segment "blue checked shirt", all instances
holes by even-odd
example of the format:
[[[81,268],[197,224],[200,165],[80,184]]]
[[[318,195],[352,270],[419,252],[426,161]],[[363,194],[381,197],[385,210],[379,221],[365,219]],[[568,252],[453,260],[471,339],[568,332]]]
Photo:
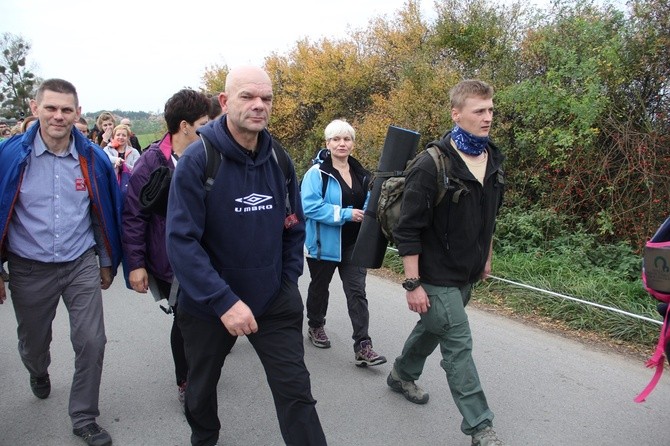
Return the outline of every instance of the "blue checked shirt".
[[[18,197],[8,228],[8,250],[21,257],[46,263],[57,263],[75,260],[92,247],[96,247],[96,238],[101,237],[101,231],[90,211],[91,205],[74,142],[72,139],[68,151],[60,155],[56,155],[49,151],[38,131],[23,176]],[[111,262],[105,249],[98,249],[101,266],[110,266]]]

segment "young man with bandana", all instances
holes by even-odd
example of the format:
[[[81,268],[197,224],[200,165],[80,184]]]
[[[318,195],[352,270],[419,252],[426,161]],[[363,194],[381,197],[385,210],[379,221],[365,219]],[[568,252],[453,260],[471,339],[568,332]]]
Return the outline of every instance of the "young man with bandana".
[[[503,176],[501,167],[504,157],[497,147],[490,142],[489,137],[493,114],[493,88],[480,80],[464,80],[450,91],[451,116],[455,126],[438,141],[432,142],[451,162],[450,176],[459,178],[467,188],[454,198],[454,190],[448,190],[444,198],[434,207],[434,197],[438,193],[436,165],[430,156],[422,156],[407,176],[399,221],[393,235],[403,262],[406,279],[403,284],[409,309],[419,314],[420,319],[409,336],[387,379],[387,385],[415,404],[427,403],[429,395],[416,384],[427,358],[439,344],[442,355],[441,366],[445,371],[452,396],[462,416],[461,431],[472,438],[472,446],[503,445],[492,428],[493,413],[488,406],[472,355],[472,336],[465,307],[470,298],[473,284],[487,277],[491,270],[492,240],[496,217],[503,198]]]

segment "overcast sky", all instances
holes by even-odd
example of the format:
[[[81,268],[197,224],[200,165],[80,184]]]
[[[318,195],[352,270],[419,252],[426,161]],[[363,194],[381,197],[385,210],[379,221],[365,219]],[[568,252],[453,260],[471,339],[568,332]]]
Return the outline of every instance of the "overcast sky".
[[[274,52],[285,56],[298,40],[306,37],[314,42],[323,37],[334,39],[344,38],[351,30],[364,29],[371,18],[382,16],[392,18],[404,5],[406,0],[299,0],[291,1],[263,0],[152,2],[137,0],[92,1],[74,0],[63,2],[37,0],[3,1],[0,31],[20,35],[32,45],[27,62],[35,74],[42,78],[58,77],[71,81],[77,88],[83,113],[117,109],[129,111],[162,112],[166,99],[183,87],[200,88],[202,75],[209,66],[226,64],[230,67],[245,64],[262,65],[265,57]],[[433,0],[421,0],[423,16],[430,19],[435,16]]]

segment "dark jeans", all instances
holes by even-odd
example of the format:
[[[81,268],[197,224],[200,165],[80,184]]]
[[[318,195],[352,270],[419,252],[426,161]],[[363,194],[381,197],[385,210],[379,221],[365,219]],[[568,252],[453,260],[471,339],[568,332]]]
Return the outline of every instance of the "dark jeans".
[[[303,310],[302,299],[296,284],[284,282],[280,294],[265,314],[256,318],[259,328],[257,332],[247,336],[262,363],[273,397],[279,424],[284,442],[288,445],[325,445],[326,441],[315,406],[316,402],[312,396],[309,373],[304,362],[304,350],[302,334]],[[219,320],[203,320],[180,310],[176,316],[184,338],[189,371],[185,410],[187,420],[192,430],[191,445],[213,446],[218,441],[221,424],[218,417],[217,386],[225,359],[236,340]]]
[[[365,292],[367,269],[349,263],[353,250],[353,246],[343,251],[341,262],[318,260],[308,257],[307,261],[311,280],[309,285],[306,304],[308,325],[313,328],[325,326],[329,295],[329,286],[336,268],[343,284],[343,288],[347,301],[348,312],[353,328],[354,351],[358,350],[361,341],[370,339],[368,332],[369,326],[369,316],[368,303]]]

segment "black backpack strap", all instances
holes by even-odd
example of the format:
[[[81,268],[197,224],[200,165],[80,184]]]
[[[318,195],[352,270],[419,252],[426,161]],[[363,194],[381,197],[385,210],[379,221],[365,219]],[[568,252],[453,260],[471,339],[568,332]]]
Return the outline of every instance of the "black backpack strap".
[[[292,177],[291,172],[291,162],[288,153],[278,141],[274,138],[272,138],[272,156],[279,166],[285,178],[285,192],[286,214],[287,216],[293,213],[289,195],[289,186],[290,186]]]
[[[205,171],[205,175],[204,188],[206,192],[212,191],[211,190],[222,159],[222,154],[214,149],[209,140],[204,135],[200,134],[200,137],[204,145],[205,149],[206,166]]]
[[[272,138],[272,155],[282,171],[286,180],[287,186],[291,180],[290,163],[289,156],[287,152],[279,142],[274,138]]]
[[[321,171],[322,183],[322,198],[325,198],[325,194],[328,186],[329,176],[325,172]]]

